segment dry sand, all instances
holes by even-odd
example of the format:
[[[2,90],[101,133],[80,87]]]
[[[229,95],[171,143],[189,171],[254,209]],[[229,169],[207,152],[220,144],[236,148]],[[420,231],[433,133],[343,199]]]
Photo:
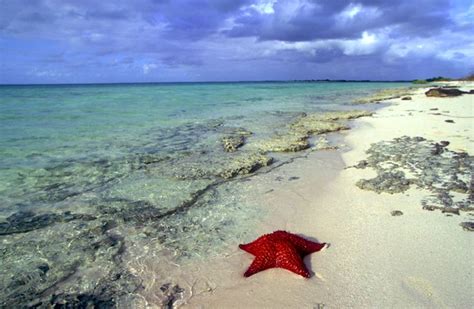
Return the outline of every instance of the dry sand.
[[[446,140],[451,142],[449,149],[457,151],[463,150],[473,154],[474,95],[451,98],[427,98],[424,94],[425,89],[416,90],[412,101],[392,100],[372,117],[359,119],[354,122],[354,129],[345,133],[344,140],[350,151],[322,151],[310,153],[308,157],[282,167],[272,173],[258,176],[256,189],[261,191],[262,206],[269,214],[256,229],[255,235],[282,229],[330,243],[330,247],[322,252],[314,253],[304,260],[315,276],[307,280],[281,269],[271,269],[245,279],[242,274],[252,261],[252,256],[238,249],[236,244],[229,244],[229,254],[190,265],[180,266],[181,278],[193,292],[183,305],[190,308],[384,308],[392,307],[407,308],[470,308],[474,302],[474,233],[465,231],[459,226],[460,222],[474,220],[471,213],[463,213],[459,216],[447,216],[438,211],[432,212],[421,209],[420,200],[424,192],[413,188],[406,192],[393,195],[362,190],[354,185],[357,180],[376,175],[372,170],[344,169],[367,157],[365,152],[372,143],[405,135],[420,136],[437,141]],[[393,210],[402,210],[403,216],[391,216]],[[274,181],[278,175],[287,178],[282,182]],[[464,89],[472,89],[474,84],[463,84]],[[298,177],[288,182],[288,176]],[[446,123],[450,118],[456,123]],[[246,242],[254,239],[242,239]]]

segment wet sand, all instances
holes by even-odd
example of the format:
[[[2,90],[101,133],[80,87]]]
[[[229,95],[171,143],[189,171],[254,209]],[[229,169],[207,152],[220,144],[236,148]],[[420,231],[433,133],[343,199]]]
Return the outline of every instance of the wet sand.
[[[252,256],[238,249],[238,243],[230,244],[226,254],[187,265],[162,265],[158,271],[162,272],[167,268],[180,273],[179,280],[190,293],[181,300],[172,303],[176,306],[183,305],[190,308],[263,308],[424,307],[468,308],[474,301],[473,273],[474,245],[472,232],[464,231],[458,223],[474,221],[473,211],[461,211],[459,215],[424,210],[420,202],[429,192],[412,186],[406,192],[391,194],[362,190],[355,185],[358,180],[376,176],[374,169],[347,168],[367,158],[366,150],[374,143],[404,136],[420,136],[433,141],[450,141],[449,150],[473,154],[473,95],[468,95],[452,98],[427,98],[424,94],[425,89],[418,89],[412,96],[412,100],[393,99],[373,116],[355,120],[352,124],[354,129],[343,133],[344,139],[339,150],[328,150],[313,152],[271,173],[251,177],[261,195],[261,207],[267,214],[255,231],[255,237],[274,230],[283,229],[314,239],[330,243],[329,249],[311,255],[304,260],[314,275],[309,280],[280,269],[271,269],[248,278],[241,276],[252,260]],[[153,293],[159,287],[145,284],[143,305],[153,303]],[[402,212],[402,216],[392,216],[391,212],[397,210]],[[461,85],[466,89],[473,89],[473,83]],[[245,238],[242,242],[254,240]]]

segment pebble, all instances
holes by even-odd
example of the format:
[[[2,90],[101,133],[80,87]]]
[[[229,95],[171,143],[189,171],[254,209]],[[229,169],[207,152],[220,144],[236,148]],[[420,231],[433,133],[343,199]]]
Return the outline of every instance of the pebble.
[[[474,231],[474,222],[461,222],[459,225],[464,229],[462,230],[468,231],[472,231],[470,232]]]

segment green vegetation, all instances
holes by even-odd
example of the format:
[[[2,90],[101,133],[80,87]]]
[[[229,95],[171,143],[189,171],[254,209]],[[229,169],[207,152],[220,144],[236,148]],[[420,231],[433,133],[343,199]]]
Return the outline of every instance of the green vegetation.
[[[437,77],[430,78],[425,80],[428,82],[432,82],[443,81],[449,81],[452,79],[450,78],[443,77],[441,76],[439,76]]]
[[[450,78],[439,76],[437,77],[434,77],[423,80],[418,79],[411,82],[414,84],[424,84],[432,82],[447,81],[453,80]]]

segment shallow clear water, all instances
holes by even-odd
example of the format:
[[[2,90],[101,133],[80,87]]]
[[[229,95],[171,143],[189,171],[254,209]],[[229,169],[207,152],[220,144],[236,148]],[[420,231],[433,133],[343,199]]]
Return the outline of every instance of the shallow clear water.
[[[328,110],[353,109],[349,104],[353,99],[383,88],[407,86],[399,83],[309,83],[297,82],[281,83],[262,83],[137,84],[115,85],[0,86],[0,231],[2,259],[6,265],[0,272],[0,288],[4,290],[2,298],[15,300],[7,304],[18,304],[38,298],[44,288],[67,286],[78,294],[89,292],[97,278],[108,278],[109,274],[127,272],[119,256],[128,248],[147,247],[144,251],[159,255],[160,250],[173,250],[179,258],[205,254],[226,241],[230,231],[237,235],[251,229],[251,218],[258,217],[257,210],[247,197],[252,195],[252,187],[238,175],[253,172],[255,160],[261,160],[251,145],[268,138],[286,126],[303,112],[321,112]],[[243,130],[250,131],[252,135],[246,137],[246,144],[236,152],[225,152],[220,141],[223,137]],[[26,271],[34,274],[19,282],[11,279]],[[273,156],[277,163],[292,156]],[[89,271],[98,268],[93,276]]]
[[[214,146],[218,133],[212,126],[219,124],[230,127],[242,127],[254,133],[253,139],[270,134],[298,112],[307,112],[337,108],[353,99],[376,89],[401,86],[400,84],[370,83],[208,83],[204,84],[155,84],[99,85],[23,86],[0,86],[0,173],[1,213],[21,202],[22,207],[37,206],[32,202],[25,203],[25,199],[31,192],[32,183],[27,178],[18,176],[37,172],[41,169],[62,166],[68,170],[79,164],[81,169],[94,169],[94,161],[108,160],[114,162],[126,158],[148,154],[166,154],[192,150],[201,146]],[[14,192],[20,190],[22,196],[15,196]]]

